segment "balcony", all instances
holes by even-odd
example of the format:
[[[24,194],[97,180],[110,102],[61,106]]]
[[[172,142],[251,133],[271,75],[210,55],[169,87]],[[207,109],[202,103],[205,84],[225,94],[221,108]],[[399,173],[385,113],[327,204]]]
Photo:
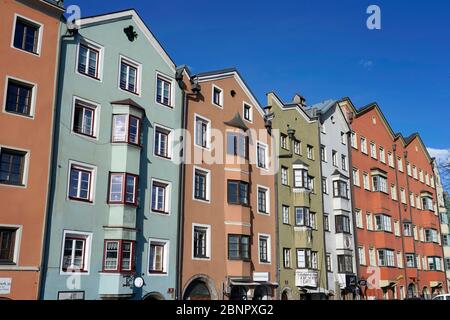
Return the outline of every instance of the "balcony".
[[[295,273],[295,283],[296,287],[317,288],[318,286],[318,273],[316,270],[304,269],[297,269]]]

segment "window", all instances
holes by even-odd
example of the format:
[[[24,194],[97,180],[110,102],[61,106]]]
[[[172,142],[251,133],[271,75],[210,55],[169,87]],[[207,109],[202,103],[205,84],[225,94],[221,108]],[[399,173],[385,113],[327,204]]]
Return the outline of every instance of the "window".
[[[412,226],[411,223],[404,223],[403,226],[404,232],[404,236],[411,237],[413,236],[412,230]]]
[[[106,240],[105,243],[104,262],[103,267],[103,271],[110,272],[129,272],[133,270],[134,244],[132,241],[118,240]]]
[[[447,224],[448,226],[449,222],[448,217],[446,213],[442,213],[441,212],[440,217],[441,224]]]
[[[300,226],[311,227],[310,217],[310,213],[309,208],[303,207],[296,207],[295,210],[295,220],[296,226]]]
[[[25,181],[25,168],[27,153],[23,151],[14,150],[5,148],[0,148],[0,184],[6,184],[10,185],[23,186]]]
[[[450,258],[445,258],[446,271],[450,271]]]
[[[285,248],[283,250],[283,264],[285,269],[290,269],[291,267],[291,249]]]
[[[195,144],[203,148],[209,148],[210,142],[210,121],[205,118],[203,118],[199,116],[195,116],[195,133],[194,131],[195,139]]]
[[[411,177],[412,176],[412,172],[410,163],[407,161],[406,163],[408,177],[409,176]]]
[[[259,213],[268,214],[270,205],[269,202],[270,197],[269,193],[269,189],[263,187],[259,187],[257,188],[258,198],[258,211]]]
[[[311,160],[314,160],[314,150],[313,146],[308,145],[307,148],[307,158]]]
[[[416,240],[418,240],[418,236],[417,227],[415,226],[413,226],[413,232],[414,240],[418,241]]]
[[[375,250],[374,248],[370,248],[369,251],[369,260],[370,266],[377,266],[376,259],[376,255]]]
[[[287,186],[288,184],[288,168],[284,167],[282,167],[281,170],[281,181],[282,185],[283,185]]]
[[[169,129],[163,128],[159,126],[155,126],[154,141],[154,154],[160,157],[167,158],[165,159],[170,159],[171,157],[171,132]]]
[[[358,247],[358,249],[359,261],[360,265],[366,265],[366,259],[365,248],[363,247]]]
[[[426,185],[428,185],[429,187],[430,183],[429,177],[428,173],[425,173],[425,181]]]
[[[294,186],[295,188],[299,188],[310,189],[310,187],[308,183],[308,171],[304,169],[294,169]]]
[[[367,230],[372,231],[373,231],[373,223],[372,214],[368,213],[366,215],[366,220]]]
[[[382,163],[386,163],[385,152],[385,151],[383,147],[379,147],[379,158]]]
[[[401,172],[403,172],[403,162],[401,158],[399,156],[398,159],[398,170]]]
[[[372,177],[372,181],[373,191],[376,192],[382,192],[387,194],[388,192],[388,187],[387,178],[381,175],[373,175]]]
[[[375,230],[378,231],[392,232],[392,230],[391,217],[386,215],[375,215]]]
[[[397,220],[395,220],[394,223],[394,235],[398,237],[400,237],[401,234],[400,229],[400,222]]]
[[[392,154],[393,153],[389,151],[388,154],[388,163],[390,167],[394,168],[394,159]]]
[[[168,214],[170,206],[170,184],[159,180],[152,180],[152,211],[159,213]]]
[[[17,18],[15,26],[14,38],[13,45],[15,48],[23,50],[31,53],[38,54],[39,49],[39,45],[40,27],[36,24],[25,20],[21,18]]]
[[[15,264],[15,252],[17,228],[8,228],[1,226],[0,229],[0,265],[9,264]]]
[[[379,266],[384,267],[395,267],[394,256],[394,251],[389,249],[380,249],[382,250],[378,250],[378,262]]]
[[[89,256],[91,241],[91,234],[72,231],[65,231],[63,239],[63,249],[61,263],[61,272],[89,272]]]
[[[310,224],[311,228],[317,230],[316,218],[316,214],[312,212],[310,212]]]
[[[240,133],[228,132],[227,133],[227,154],[230,155],[234,156],[238,156],[242,158],[247,159],[248,157],[247,153],[247,149],[248,141],[246,136]]]
[[[139,67],[137,64],[130,61],[122,58],[120,68],[120,89],[136,94],[138,94],[138,71]]]
[[[431,242],[435,243],[439,243],[439,238],[437,230],[433,229],[425,229],[425,242],[427,242],[431,243]]]
[[[309,250],[310,249],[297,249],[297,267],[300,269],[317,269],[318,267],[318,257],[317,252]]]
[[[337,180],[333,181],[333,196],[336,198],[340,198],[349,199],[348,193],[348,189],[347,182],[340,180]]]
[[[327,272],[332,272],[332,259],[331,254],[326,254],[326,268]]]
[[[209,249],[208,245],[209,241],[209,227],[198,226],[194,226],[193,235],[193,258],[208,259],[208,255]]]
[[[342,170],[347,171],[347,159],[345,155],[341,155],[341,160]]]
[[[282,214],[283,224],[290,224],[290,210],[289,206],[282,205]]]
[[[365,154],[368,154],[367,149],[367,140],[363,137],[361,137],[360,142],[361,148],[361,152]]]
[[[350,221],[349,217],[342,215],[337,215],[335,218],[335,223],[336,233],[343,233],[350,234],[351,232],[350,225]]]
[[[201,170],[203,169],[194,168],[194,199],[202,200],[205,201],[209,201],[209,193],[210,175],[209,171]]]
[[[413,178],[417,180],[418,179],[417,168],[414,164],[413,169]]]
[[[109,203],[122,204],[137,205],[137,186],[138,176],[133,174],[125,173],[110,173],[109,196]]]
[[[359,170],[357,168],[353,168],[353,183],[354,185],[359,187],[360,185],[360,177]]]
[[[314,177],[310,176],[308,176],[308,182],[309,190],[311,190],[314,194],[315,192],[315,190],[314,185],[315,187],[314,181],[315,181]]]
[[[244,104],[243,110],[244,118],[244,119],[250,122],[252,121],[252,107],[249,105],[245,103]]]
[[[363,179],[364,189],[366,190],[370,190],[369,176],[368,173],[363,173]]]
[[[280,137],[280,142],[281,148],[285,149],[286,150],[290,149],[288,147],[287,136],[283,134],[281,134]]]
[[[294,153],[298,155],[301,155],[301,142],[297,140],[295,140],[294,143]]]
[[[228,235],[228,259],[233,260],[249,260],[250,258],[250,237],[246,235]]]
[[[91,202],[93,197],[92,193],[93,179],[94,168],[90,167],[86,167],[76,164],[71,164],[70,168],[69,181],[69,198],[73,200],[86,201]]]
[[[329,218],[329,216],[328,215],[324,215],[324,230],[326,231],[330,231]]]
[[[400,188],[401,198],[401,202],[404,204],[406,204],[406,195],[405,190],[404,188]]]
[[[443,235],[442,236],[442,245],[446,247],[450,246],[450,236],[449,234],[445,234]]]
[[[416,268],[416,258],[414,254],[405,254],[406,262],[406,267],[409,268]]]
[[[420,195],[417,195],[416,198],[416,208],[420,210],[421,208],[422,210],[422,203]]]
[[[157,79],[156,100],[157,102],[166,106],[171,106],[172,102],[172,82],[166,78],[163,77],[159,75],[158,74]]]
[[[213,91],[212,95],[213,101],[212,100],[213,104],[214,104],[220,107],[223,107],[223,91],[219,88],[213,85]]]
[[[427,196],[423,197],[422,198],[422,206],[423,210],[435,211],[434,210],[433,206],[434,207],[432,198]]]
[[[5,111],[10,113],[17,114],[30,117],[32,114],[33,96],[34,86],[29,84],[28,84],[8,78],[7,87],[7,94],[5,107]]]
[[[91,137],[95,137],[95,120],[96,106],[83,102],[79,100],[75,100],[74,113],[73,121],[73,125],[72,129],[75,133]]]
[[[341,273],[353,273],[353,257],[350,255],[339,255],[337,256],[338,262],[338,272]]]
[[[168,257],[169,245],[168,241],[153,239],[149,239],[149,257],[148,274],[167,274],[168,270],[167,264]]]
[[[263,235],[259,235],[259,262],[262,263],[270,263],[270,240],[269,236]]]
[[[375,143],[371,142],[370,145],[370,153],[372,158],[376,159],[377,157],[377,151]]]
[[[322,180],[322,191],[324,194],[328,194],[328,179],[325,177],[323,177]]]
[[[230,180],[228,182],[227,192],[228,198],[228,203],[231,204],[247,206],[249,205],[249,185],[247,182]]]
[[[398,201],[396,200],[398,200],[397,195],[397,189],[395,185],[391,185],[391,196],[392,200]]]
[[[260,168],[267,169],[267,146],[264,145],[259,142],[257,144],[257,166]]]
[[[428,257],[428,270],[435,271],[442,271],[442,261],[440,257]]]
[[[77,67],[77,71],[81,74],[91,77],[95,79],[99,79],[99,69],[100,53],[100,49],[86,43],[84,43],[79,45],[78,60]]]
[[[397,252],[397,264],[398,268],[403,268],[403,261],[402,254],[401,252]]]
[[[356,227],[362,229],[364,228],[363,223],[362,211],[358,209],[356,209],[355,212],[356,223]]]
[[[347,137],[345,133],[343,132],[341,132],[341,143],[344,145],[346,145],[347,141]]]
[[[424,177],[423,172],[420,168],[419,171],[419,178],[420,182],[424,183],[422,182],[424,182]]]
[[[326,151],[326,147],[322,145],[320,150],[321,152],[321,161],[326,162],[327,160]],[[334,161],[334,158],[333,159]]]
[[[351,132],[351,146],[356,149],[358,148],[357,140],[357,136],[355,132]]]
[[[112,143],[118,143],[122,142],[131,144],[136,145],[140,145],[140,123],[141,119],[131,115],[121,114],[114,114],[113,117],[113,126]]]
[[[332,162],[333,166],[338,167],[338,155],[337,151],[333,150],[332,151]]]

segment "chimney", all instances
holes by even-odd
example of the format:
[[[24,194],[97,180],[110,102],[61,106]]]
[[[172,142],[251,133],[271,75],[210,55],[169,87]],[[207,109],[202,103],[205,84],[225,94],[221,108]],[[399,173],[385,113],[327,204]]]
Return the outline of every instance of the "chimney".
[[[297,92],[294,96],[292,101],[293,103],[301,105],[303,107],[307,106],[306,105],[306,100],[303,96],[298,93]]]

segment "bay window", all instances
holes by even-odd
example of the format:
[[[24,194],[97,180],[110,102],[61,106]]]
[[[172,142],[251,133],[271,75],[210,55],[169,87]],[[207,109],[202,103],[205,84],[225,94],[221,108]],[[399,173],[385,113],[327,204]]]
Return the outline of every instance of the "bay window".
[[[388,186],[387,179],[385,176],[379,175],[372,175],[372,179],[373,191],[376,192],[382,192],[387,194],[388,192]]]
[[[131,115],[123,114],[114,114],[113,117],[113,127],[112,142],[123,142],[135,145],[140,145],[140,121],[142,120],[137,117]]]
[[[339,255],[337,256],[338,264],[338,272],[347,274],[348,273],[353,273],[353,259],[352,255]]]
[[[380,214],[376,215],[375,216],[375,230],[378,231],[392,232],[392,230],[391,217],[386,215]]]
[[[124,204],[137,205],[137,188],[138,176],[133,174],[125,173],[110,173],[109,192],[109,198],[108,202],[114,204]]]
[[[378,265],[382,267],[395,267],[395,264],[394,251],[389,249],[382,249],[378,250]]]
[[[348,187],[347,182],[340,180],[336,180],[334,181],[333,182],[333,194],[335,198],[341,198],[348,199]]]
[[[344,215],[338,215],[335,217],[335,221],[336,227],[335,225],[336,231],[336,233],[344,233],[349,234],[351,233],[350,222],[350,218]]]
[[[228,201],[229,204],[235,204],[239,205],[248,206],[249,204],[249,185],[247,182],[239,181],[229,180],[227,189]]]
[[[296,226],[312,227],[311,226],[310,212],[309,208],[303,207],[296,207],[295,210],[295,222]]]
[[[300,269],[318,269],[318,253],[309,249],[297,249],[297,268]]]
[[[428,257],[428,270],[433,271],[442,271],[442,261],[440,257]]]
[[[310,187],[308,183],[308,171],[304,169],[294,169],[294,186],[295,188],[299,188],[310,189]]]
[[[103,272],[131,272],[134,267],[133,258],[134,260],[134,242],[130,241],[122,240],[105,240],[104,251],[104,255]]]
[[[230,235],[232,234],[228,235],[228,259],[233,260],[249,260],[250,258],[250,236],[244,235]]]

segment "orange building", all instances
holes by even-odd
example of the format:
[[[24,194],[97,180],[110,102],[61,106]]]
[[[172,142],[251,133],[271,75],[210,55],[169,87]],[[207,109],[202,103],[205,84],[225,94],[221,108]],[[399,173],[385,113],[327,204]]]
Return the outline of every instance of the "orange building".
[[[403,299],[407,297],[431,296],[447,290],[443,262],[443,254],[439,232],[439,219],[435,204],[436,199],[431,159],[419,136],[415,134],[405,139],[402,135],[393,131],[378,105],[374,103],[357,110],[348,98],[339,102],[351,125],[352,133],[351,141],[353,173],[354,210],[356,230],[355,239],[357,247],[361,292],[366,299]]]
[[[185,77],[187,96],[185,121],[188,134],[185,142],[187,147],[184,180],[184,202],[181,287],[181,299],[217,299],[248,300],[271,299],[275,296],[276,280],[276,217],[273,168],[276,167],[271,159],[272,149],[272,140],[266,125],[263,110],[235,68]]]
[[[60,31],[60,18],[65,10],[53,1],[1,0],[0,21],[0,84],[0,100],[1,104],[0,121],[0,197],[1,201],[0,218],[0,298],[15,299],[37,299],[38,295],[43,247],[43,241],[47,206],[55,98]]]

